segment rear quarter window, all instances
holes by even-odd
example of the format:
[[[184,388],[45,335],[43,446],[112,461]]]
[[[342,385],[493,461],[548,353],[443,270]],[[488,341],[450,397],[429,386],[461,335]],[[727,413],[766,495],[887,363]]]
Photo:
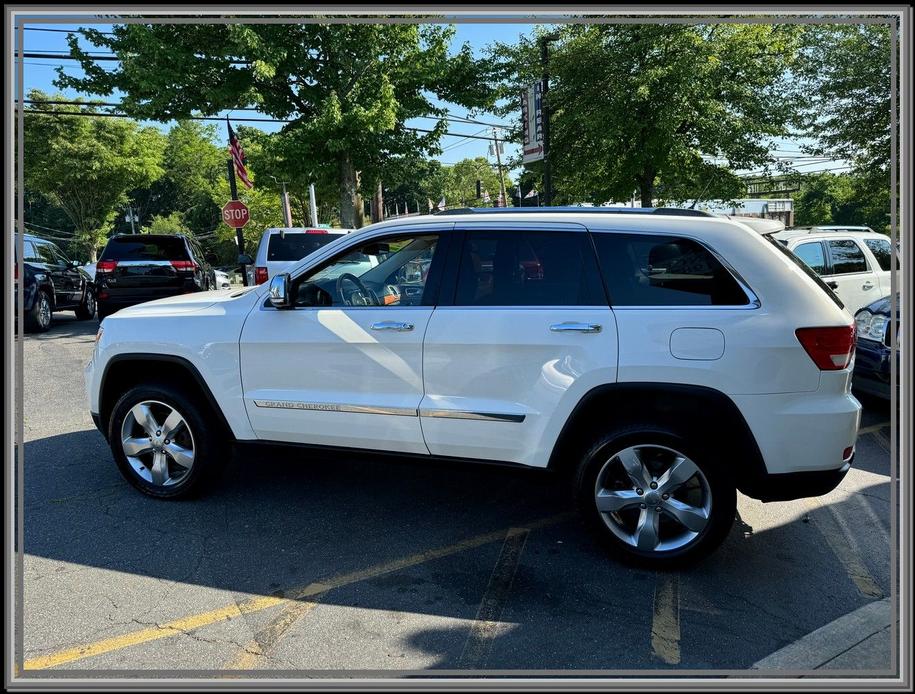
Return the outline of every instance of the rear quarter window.
[[[180,238],[143,238],[141,234],[135,238],[117,238],[109,240],[102,255],[101,260],[137,261],[146,260],[189,260],[188,253],[184,240]]]
[[[611,306],[742,306],[751,304],[750,299],[730,273],[709,250],[694,240],[673,236],[598,232],[593,235],[603,276],[609,291]]]
[[[892,248],[889,240],[879,239],[865,239],[865,243],[875,257],[882,271],[890,271],[892,267]],[[897,260],[897,270],[898,268],[898,258]]]

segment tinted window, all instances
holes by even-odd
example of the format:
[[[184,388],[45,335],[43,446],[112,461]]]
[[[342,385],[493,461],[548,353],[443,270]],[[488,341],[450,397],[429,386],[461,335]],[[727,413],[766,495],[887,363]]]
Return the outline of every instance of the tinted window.
[[[889,240],[879,239],[866,239],[865,243],[874,255],[881,269],[885,271],[891,270],[892,262],[892,258],[891,245]],[[898,270],[898,261],[897,268]]]
[[[546,306],[605,305],[606,300],[599,283],[598,273],[588,235],[582,232],[474,231],[466,233],[460,264],[455,304],[467,306]]]
[[[819,241],[814,243],[806,243],[798,245],[794,250],[795,254],[812,269],[817,273],[822,275],[826,273],[826,261],[824,249]]]
[[[278,234],[271,234],[269,242],[267,256],[267,261],[297,261],[340,237],[336,234],[287,233],[282,237]]]
[[[56,265],[62,262],[54,251],[53,247],[49,244],[45,243],[36,243],[36,249],[39,261],[47,264]]]
[[[862,250],[853,240],[827,240],[832,264],[832,274],[836,275],[860,272],[866,272],[868,268],[866,260]]]
[[[189,259],[184,240],[178,237],[144,237],[144,234],[130,237],[114,238],[109,241],[100,259],[107,260],[121,260],[125,261],[138,260],[185,260]]]
[[[606,233],[595,233],[594,237],[602,272],[609,291],[611,304],[615,306],[660,306],[747,305],[750,300],[734,278],[708,250],[693,240],[671,236]]]
[[[764,236],[776,250],[788,258],[810,278],[840,309],[844,308],[844,304],[838,297],[819,276],[807,264],[800,260],[796,254],[788,250],[783,244],[779,242],[770,235]]]
[[[24,257],[25,261],[39,262],[43,262],[39,256],[36,249],[34,244],[31,241],[27,240],[24,243]]]

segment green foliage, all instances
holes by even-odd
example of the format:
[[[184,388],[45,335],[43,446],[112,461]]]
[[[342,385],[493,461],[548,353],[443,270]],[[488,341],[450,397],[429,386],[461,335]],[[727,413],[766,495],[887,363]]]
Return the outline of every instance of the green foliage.
[[[795,224],[801,226],[824,224],[843,224],[868,226],[877,231],[888,232],[889,189],[885,187],[875,192],[869,184],[869,179],[852,174],[839,174],[823,173],[804,176],[801,183],[801,190],[794,194]]]
[[[285,156],[277,156],[277,177],[288,181],[303,165],[309,176],[336,184],[342,221],[347,226],[361,225],[360,179],[372,182],[392,157],[434,153],[446,122],[440,120],[431,127],[432,133],[418,133],[405,129],[404,121],[419,116],[442,116],[445,112],[431,101],[431,95],[470,108],[486,106],[492,99],[485,75],[489,63],[474,59],[468,46],[449,56],[453,28],[434,25],[356,24],[210,25],[116,25],[111,36],[91,29],[84,34],[91,44],[114,53],[121,60],[113,70],[109,62],[101,65],[71,37],[70,53],[79,60],[86,76],[75,77],[58,70],[58,84],[85,92],[106,95],[122,93],[125,110],[135,117],[163,120],[254,105],[270,116],[293,119],[278,139]]]
[[[473,159],[465,159],[445,169],[446,173],[442,192],[445,196],[449,206],[458,205],[470,207],[494,206],[500,193],[500,185],[498,172],[485,157],[477,157]],[[491,199],[491,203],[486,203],[481,199],[476,199],[476,182],[479,178],[482,182],[482,189],[488,192]],[[511,188],[511,180],[507,173],[503,171],[505,187],[507,191]],[[440,196],[434,201],[439,202]]]
[[[49,97],[38,90],[29,91],[28,98],[39,103],[24,112],[24,180],[27,190],[38,192],[65,213],[74,227],[77,245],[94,261],[99,247],[104,244],[119,207],[127,201],[127,192],[133,188],[149,185],[163,174],[162,161],[165,144],[163,135],[153,128],[142,128],[132,121],[102,117],[97,118],[29,113],[37,109],[63,114],[80,110],[75,106],[50,105],[48,101],[63,100],[63,96]]]
[[[742,186],[732,171],[760,166],[769,161],[767,138],[786,135],[796,108],[791,94],[781,87],[796,54],[801,28],[794,25],[569,25],[559,28],[559,40],[550,44],[551,159],[556,202],[602,202],[629,199],[634,189],[640,191],[643,205],[649,205],[657,193],[667,200],[685,200],[700,194],[727,199],[742,193]],[[524,39],[516,46],[497,45],[494,53],[502,59],[503,96],[512,100],[503,106],[504,113],[516,113],[519,90],[541,76],[539,43],[535,39]]]
[[[189,236],[193,236],[192,232],[185,224],[181,214],[176,211],[167,216],[157,215],[153,216],[148,225],[141,228],[141,233],[160,234],[184,234]]]

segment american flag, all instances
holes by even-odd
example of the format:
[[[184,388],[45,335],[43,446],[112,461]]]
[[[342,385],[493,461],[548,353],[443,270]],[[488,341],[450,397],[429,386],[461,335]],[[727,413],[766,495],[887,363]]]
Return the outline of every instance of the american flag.
[[[252,189],[253,185],[249,179],[247,170],[245,166],[245,159],[244,154],[238,139],[227,118],[227,123],[229,142],[229,150],[232,156],[236,172],[238,177],[247,188]]]

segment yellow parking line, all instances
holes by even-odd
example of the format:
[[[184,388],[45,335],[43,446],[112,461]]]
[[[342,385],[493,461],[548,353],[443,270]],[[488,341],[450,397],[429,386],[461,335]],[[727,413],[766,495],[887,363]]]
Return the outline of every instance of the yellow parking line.
[[[652,653],[665,664],[680,664],[680,625],[679,612],[680,606],[679,573],[657,573],[653,607],[653,613],[651,633],[651,641]]]
[[[274,647],[293,624],[319,604],[315,601],[288,601],[288,603],[277,617],[273,619],[255,635],[254,639],[248,643],[240,653],[226,664],[224,669],[250,670],[255,668],[260,658],[264,657]]]
[[[288,591],[282,596],[264,596],[176,620],[163,624],[95,642],[62,650],[51,654],[30,659],[24,662],[24,670],[34,670],[48,668],[140,644],[173,636],[215,623],[302,599],[319,595],[331,589],[340,587],[482,546],[503,538],[507,531],[503,530],[482,534],[451,545],[418,553],[361,570],[336,576],[319,583],[313,583]],[[564,513],[535,521],[523,527],[530,530],[559,523],[572,517],[572,513]]]
[[[834,518],[834,523],[820,521],[816,523],[834,554],[843,566],[848,576],[863,596],[878,599],[885,595],[861,560],[858,545],[847,523],[833,507],[829,506],[830,515]],[[808,498],[807,503],[810,508],[815,510],[823,508],[816,498]]]

